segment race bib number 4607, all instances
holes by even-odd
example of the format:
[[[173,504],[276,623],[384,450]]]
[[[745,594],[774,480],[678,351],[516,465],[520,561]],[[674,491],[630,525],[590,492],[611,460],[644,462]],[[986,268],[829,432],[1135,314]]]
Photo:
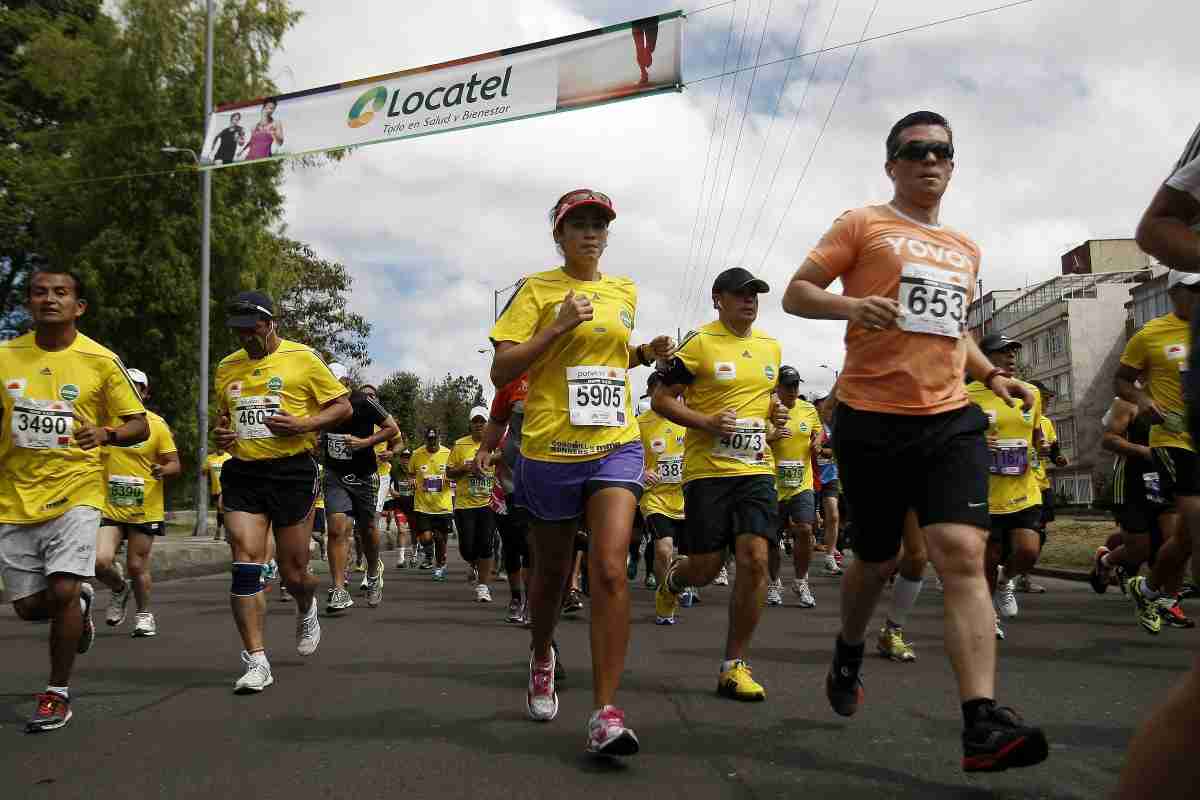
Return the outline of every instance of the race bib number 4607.
[[[275,436],[265,424],[266,419],[279,414],[281,410],[281,397],[274,395],[269,396],[251,396],[238,398],[235,405],[234,418],[238,439],[255,439],[270,438]]]
[[[902,268],[898,296],[901,312],[897,326],[906,332],[938,335],[956,339],[961,338],[964,332],[968,289],[965,284],[969,277],[961,273],[921,264],[905,263]]]
[[[625,407],[626,370],[620,368],[603,366],[578,366],[566,368],[569,414],[571,424],[577,426],[622,427],[627,421]]]
[[[19,398],[14,401],[11,418],[11,431],[13,443],[17,447],[31,449],[63,449],[70,446],[73,429],[74,408],[72,402],[59,400],[46,401],[27,398]]]

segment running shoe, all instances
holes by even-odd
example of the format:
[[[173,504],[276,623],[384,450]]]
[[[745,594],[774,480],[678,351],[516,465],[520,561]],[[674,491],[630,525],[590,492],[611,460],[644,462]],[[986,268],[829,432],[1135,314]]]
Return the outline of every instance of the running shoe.
[[[844,571],[842,567],[838,565],[837,561],[832,557],[826,557],[824,564],[822,568],[821,575],[825,577],[834,577],[842,575]]]
[[[520,624],[523,620],[523,603],[519,598],[513,597],[508,605],[507,611],[506,622],[513,624]]]
[[[729,586],[729,580],[728,571],[726,566],[722,566],[716,578],[714,579],[713,584],[719,586]]]
[[[401,550],[398,555],[396,563],[396,569],[401,570],[406,569],[408,563],[405,552]]]
[[[483,603],[489,603],[493,602],[489,587],[485,584],[479,582],[476,586],[476,602]]]
[[[1006,640],[1006,634],[1001,626],[999,621],[999,617],[997,616],[994,621],[995,621],[995,626],[994,631],[996,640],[1001,641]]]
[[[638,571],[638,560],[627,556],[627,578],[630,582],[636,579]]]
[[[278,602],[287,602],[293,598],[290,593],[285,586],[281,584],[279,589]]]
[[[644,586],[646,589],[653,590],[657,588],[657,579],[653,572],[648,572],[644,581]]]
[[[316,652],[321,639],[321,631],[315,598],[310,602],[308,611],[302,614],[298,612],[296,629],[297,651],[300,656],[309,656]]]
[[[764,701],[766,696],[765,689],[752,678],[752,670],[743,660],[737,659],[731,668],[721,673],[718,680],[717,694],[724,697],[749,702]]]
[[[691,596],[692,604],[701,604],[702,600],[701,595],[697,587],[691,586],[688,590]]]
[[[573,614],[583,609],[583,601],[581,592],[577,589],[572,588],[564,600],[562,612],[566,614]]]
[[[235,684],[234,690],[235,694],[244,694],[257,693],[262,691],[273,683],[273,678],[270,666],[265,653],[255,656],[246,651],[242,651],[241,658],[246,667],[245,673]]]
[[[448,572],[446,566],[440,566],[433,571],[432,580],[439,582],[448,582]]]
[[[1163,623],[1162,617],[1158,612],[1158,606],[1156,602],[1145,596],[1142,585],[1144,579],[1134,576],[1125,583],[1127,593],[1135,604],[1135,618],[1144,630],[1152,634],[1157,634],[1161,631]]]
[[[1088,581],[1093,590],[1098,594],[1104,594],[1109,586],[1110,578],[1110,570],[1104,566],[1102,559],[1111,551],[1104,545],[1098,547],[1094,555],[1092,567],[1089,573]]]
[[[774,581],[768,583],[766,598],[766,606],[783,606],[783,601],[782,592],[778,582]]]
[[[383,596],[383,588],[384,582],[382,568],[375,577],[367,580],[367,604],[369,608],[376,608],[381,604]]]
[[[990,704],[984,707],[962,734],[963,752],[962,768],[967,772],[998,772],[1013,768],[1033,766],[1045,760],[1048,755],[1048,745],[1044,734],[1039,728],[1027,725],[1013,709]]]
[[[656,624],[663,625],[671,625],[676,623],[675,616],[679,606],[678,596],[669,591],[669,576],[673,573],[675,565],[673,562],[668,568],[667,577],[658,585],[655,595],[655,604]]]
[[[419,570],[430,570],[434,568],[433,563],[431,559],[422,559],[419,565]]]
[[[557,652],[552,647],[549,661],[537,661],[532,651],[529,664],[529,678],[527,690],[527,712],[530,718],[536,721],[552,721],[558,713],[559,703],[555,687],[555,666],[557,659]]]
[[[942,579],[940,575],[935,575],[935,590],[939,593],[944,593],[944,584]]]
[[[695,591],[693,587],[685,587],[683,591],[679,595],[679,605],[685,608],[689,608],[692,607],[696,599]]]
[[[1160,615],[1165,625],[1176,628],[1192,628],[1196,627],[1195,621],[1186,616],[1177,597],[1166,596],[1158,601]]]
[[[826,696],[833,710],[839,715],[848,717],[854,715],[865,700],[864,686],[861,671],[861,658],[857,663],[851,662],[839,665],[835,653],[835,658],[826,677]]]
[[[470,564],[466,574],[466,580],[469,584],[474,585],[478,583],[478,569],[474,564]]]
[[[72,717],[69,700],[56,692],[44,692],[36,695],[36,707],[34,715],[27,722],[25,732],[30,733],[44,732],[61,728],[68,724]]]
[[[354,563],[353,570],[355,572],[366,572],[365,561],[366,560],[360,559]]]
[[[1019,612],[1019,608],[1014,593],[1014,580],[1009,580],[997,586],[993,596],[993,600],[996,608],[1001,617],[1012,618],[1017,616]]]
[[[105,618],[106,624],[112,627],[117,627],[124,623],[127,616],[127,606],[132,594],[132,586],[130,581],[126,580],[122,592],[112,591]]]
[[[92,607],[94,603],[95,590],[88,582],[80,582],[80,597],[82,605],[83,629],[77,645],[77,653],[82,654],[87,653],[95,642],[96,631],[92,615]]]
[[[628,756],[636,754],[639,749],[639,742],[634,732],[625,726],[624,715],[621,710],[611,705],[606,705],[594,712],[589,719],[586,748],[587,753],[606,756]]]
[[[343,587],[339,587],[331,590],[327,605],[327,613],[331,614],[348,609],[355,604],[348,590]]]
[[[275,559],[272,559],[264,565],[262,576],[263,583],[270,583],[278,580],[279,574],[277,563]]]
[[[1200,591],[1198,591],[1196,582],[1190,581],[1185,581],[1182,586],[1179,595],[1179,599],[1188,599],[1196,596]]]
[[[808,578],[802,579],[793,579],[792,590],[798,597],[798,605],[802,608],[815,608],[816,602],[809,585]]]
[[[902,663],[916,661],[916,656],[911,646],[904,640],[902,627],[890,623],[886,623],[880,630],[877,644],[877,648],[880,655],[891,660]]]
[[[1037,594],[1046,593],[1047,590],[1045,586],[1036,583],[1031,580],[1027,574],[1021,574],[1015,580],[1015,587],[1016,591],[1024,593],[1030,593]]]
[[[787,537],[781,541],[782,549],[786,555],[791,555],[793,551],[793,542],[791,538]]]
[[[134,638],[151,638],[157,636],[156,620],[152,612],[137,612],[135,616],[135,624],[131,636]]]
[[[562,664],[560,649],[555,639],[551,641],[551,647],[554,654],[554,659],[555,665],[554,674],[556,682],[563,682],[566,678],[566,671]]]

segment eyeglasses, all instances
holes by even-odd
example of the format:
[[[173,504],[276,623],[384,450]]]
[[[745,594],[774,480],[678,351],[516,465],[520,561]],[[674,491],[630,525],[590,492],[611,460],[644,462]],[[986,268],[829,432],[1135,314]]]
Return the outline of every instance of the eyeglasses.
[[[909,161],[924,161],[931,152],[938,160],[952,160],[954,156],[954,149],[952,144],[946,142],[934,141],[911,140],[893,150],[891,158]]]
[[[603,193],[588,189],[579,189],[568,193],[561,197],[556,205],[556,208],[561,208],[565,206],[588,200],[593,200],[609,206],[613,205],[610,197]]]

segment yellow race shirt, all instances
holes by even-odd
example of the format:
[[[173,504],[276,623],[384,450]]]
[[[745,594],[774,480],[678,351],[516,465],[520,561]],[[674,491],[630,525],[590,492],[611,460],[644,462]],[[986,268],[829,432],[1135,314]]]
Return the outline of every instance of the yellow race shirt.
[[[819,437],[823,428],[818,412],[814,405],[798,398],[792,408],[785,428],[791,432],[791,436],[778,439],[770,444],[776,468],[776,486],[778,498],[781,502],[806,491],[813,491],[812,457],[812,444],[815,437]]]
[[[531,365],[522,432],[521,451],[525,457],[554,462],[577,462],[597,459],[615,448],[639,440],[627,377],[630,359],[629,342],[635,322],[637,295],[635,284],[626,278],[604,276],[592,282],[577,281],[560,268],[526,277],[490,333],[491,341],[523,343],[554,322],[568,290],[590,298],[595,317],[556,339]]]
[[[312,349],[305,345],[282,339],[277,349],[260,360],[251,359],[243,349],[223,359],[217,369],[216,386],[221,414],[227,415],[238,437],[230,451],[239,460],[254,461],[288,457],[315,450],[316,432],[295,436],[277,437],[265,426],[265,420],[281,411],[297,417],[314,416],[326,404],[348,394],[348,390],[333,376],[328,367]]]
[[[386,486],[386,482],[390,477],[392,466],[391,461],[381,459],[382,454],[387,451],[390,443],[386,441],[377,443],[374,447],[374,451],[376,454],[378,465],[377,470],[381,484]],[[376,430],[379,430],[377,425]]]
[[[686,384],[685,400],[688,407],[702,414],[712,415],[728,408],[734,409],[737,417],[737,432],[731,436],[716,437],[702,430],[688,429],[683,483],[704,478],[759,474],[774,475],[774,463],[771,449],[766,441],[773,391],[777,382],[781,361],[781,349],[777,340],[754,328],[745,338],[733,334],[718,319],[685,336],[672,361],[666,384]]]
[[[469,474],[457,480],[454,502],[454,509],[473,509],[488,506],[495,479],[494,468],[490,466],[485,469],[483,476]],[[470,465],[478,451],[480,443],[475,441],[469,433],[455,442],[448,461],[449,465],[457,468]]]
[[[1038,482],[1039,490],[1045,490],[1051,488],[1046,469],[1046,464],[1037,449],[1031,445],[1031,465]],[[1051,418],[1043,415],[1040,419],[1040,428],[1044,445],[1049,446],[1059,441]]]
[[[1195,450],[1187,425],[1181,378],[1187,367],[1190,339],[1189,323],[1170,313],[1148,322],[1129,340],[1121,357],[1121,364],[1140,370],[1143,374],[1143,384],[1148,381],[1147,392],[1165,416],[1164,423],[1151,426],[1149,447],[1174,447],[1191,451]]]
[[[211,454],[206,458],[205,469],[209,477],[209,483],[210,495],[215,496],[221,494],[221,488],[220,477],[223,466],[232,456],[229,452],[224,452],[219,454]]]
[[[414,510],[421,513],[446,515],[453,513],[454,503],[450,482],[446,475],[446,470],[451,453],[449,449],[440,446],[433,454],[424,446],[413,452],[410,461],[410,470],[414,480]]]
[[[683,464],[687,429],[668,420],[649,408],[637,417],[644,454],[645,470],[656,474],[659,480],[656,484],[647,488],[641,497],[640,506],[643,515],[660,514],[679,520],[684,519],[684,502],[682,490],[683,476]]]
[[[980,407],[989,420],[987,436],[990,459],[989,470],[989,510],[992,515],[1012,513],[1040,505],[1041,499],[1037,478],[1030,464],[1030,451],[1035,431],[1040,427],[1041,399],[1035,388],[1036,400],[1032,409],[1023,411],[1018,401],[1010,408],[991,390],[978,381],[972,381],[966,388],[969,399]]]
[[[164,517],[163,481],[153,478],[151,469],[160,456],[178,452],[171,431],[161,416],[148,411],[149,437],[142,443],[126,447],[105,447],[107,493],[103,516],[114,521],[134,524],[162,522]]]
[[[33,332],[0,344],[0,379],[4,384],[0,421],[0,523],[29,524],[56,518],[73,507],[86,506],[103,509],[105,495],[103,447],[84,451],[74,443],[75,417],[92,424],[104,424],[113,419],[145,413],[145,408],[117,356],[80,332],[65,350],[50,352],[37,347]]]

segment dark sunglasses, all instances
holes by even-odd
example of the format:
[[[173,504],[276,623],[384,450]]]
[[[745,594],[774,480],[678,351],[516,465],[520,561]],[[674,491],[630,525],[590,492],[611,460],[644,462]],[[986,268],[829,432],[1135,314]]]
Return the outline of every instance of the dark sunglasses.
[[[578,202],[588,200],[593,200],[611,206],[612,202],[610,197],[603,193],[588,189],[580,189],[568,193],[561,197],[556,205],[557,208]]]
[[[945,142],[912,140],[896,148],[893,152],[891,158],[912,161],[924,161],[931,152],[938,160],[952,160],[954,156],[954,149],[952,144]]]

